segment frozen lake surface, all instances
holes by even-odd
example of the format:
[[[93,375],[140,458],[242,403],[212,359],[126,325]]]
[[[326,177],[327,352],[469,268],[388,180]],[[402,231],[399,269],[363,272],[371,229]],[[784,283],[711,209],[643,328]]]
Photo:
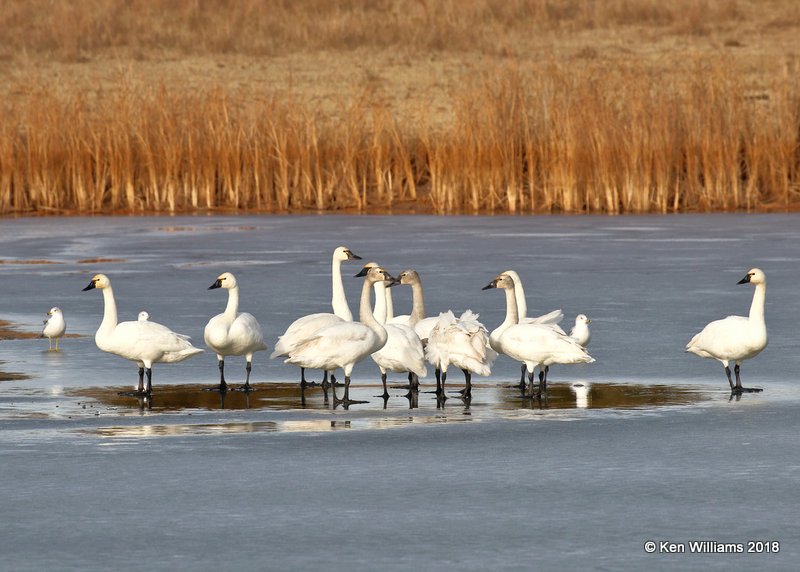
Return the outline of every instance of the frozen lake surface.
[[[689,215],[676,217],[356,217],[351,216],[48,218],[2,220],[1,318],[37,332],[49,307],[61,306],[73,337],[61,341],[61,353],[48,353],[46,339],[0,340],[0,503],[3,570],[333,570],[640,569],[795,570],[800,552],[800,511],[796,500],[800,474],[800,356],[797,327],[800,311],[800,217],[788,215]],[[422,276],[428,313],[472,308],[492,330],[504,317],[504,296],[480,289],[500,271],[515,268],[525,282],[530,315],[562,307],[568,328],[578,312],[592,317],[591,366],[552,367],[548,403],[532,403],[507,386],[518,378],[518,365],[500,356],[490,378],[476,378],[470,405],[454,396],[442,407],[426,392],[413,403],[397,388],[386,403],[379,397],[379,371],[370,360],[355,366],[352,395],[369,403],[333,409],[317,388],[300,393],[297,371],[262,352],[253,359],[253,394],[203,392],[217,381],[216,359],[210,351],[177,365],[155,364],[152,400],[119,396],[136,382],[136,365],[98,351],[92,338],[102,316],[102,295],[81,291],[95,272],[112,278],[121,320],[135,319],[140,309],[202,346],[205,321],[225,308],[226,291],[206,289],[222,271],[235,272],[242,291],[241,308],[260,319],[269,348],[297,316],[330,309],[330,253],[339,243],[395,273],[413,266]],[[754,265],[766,271],[769,348],[741,368],[744,384],[765,390],[731,400],[721,365],[682,352],[688,339],[712,319],[748,312],[753,289],[735,284]],[[691,554],[689,541],[735,542],[780,541],[778,554]],[[359,262],[342,267],[351,308],[357,310]],[[244,380],[243,358],[226,359],[228,382]],[[397,313],[409,312],[410,288],[394,289]],[[661,540],[685,546],[686,554],[664,554]],[[462,374],[450,369],[448,388],[462,388]],[[659,545],[655,555],[643,550],[650,539]]]

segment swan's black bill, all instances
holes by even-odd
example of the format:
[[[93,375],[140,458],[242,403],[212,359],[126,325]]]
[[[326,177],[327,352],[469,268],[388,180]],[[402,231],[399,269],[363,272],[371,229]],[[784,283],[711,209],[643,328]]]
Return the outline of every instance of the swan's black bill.
[[[486,290],[494,288],[498,287],[497,286],[497,280],[494,280],[482,288],[482,290]]]
[[[84,289],[83,287],[82,291],[87,291],[96,288],[95,281],[93,279]]]
[[[366,266],[357,274],[353,276],[357,278],[362,277],[366,276],[371,268],[370,266]]]
[[[387,283],[386,287],[391,287],[402,284],[401,283],[400,280],[397,278],[392,277],[388,284]]]
[[[348,260],[349,259],[361,260],[363,258],[355,254],[350,251],[347,251]]]
[[[208,287],[209,291],[211,289],[221,288],[222,286],[222,281],[221,279],[217,279],[212,285]]]
[[[749,283],[751,279],[752,274],[747,274],[746,276],[736,283],[738,284],[742,284]]]

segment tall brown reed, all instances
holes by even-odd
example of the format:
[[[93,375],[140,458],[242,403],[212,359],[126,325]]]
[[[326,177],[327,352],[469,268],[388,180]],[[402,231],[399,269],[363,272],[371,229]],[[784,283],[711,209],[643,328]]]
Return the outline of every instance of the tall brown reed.
[[[554,64],[536,76],[523,76],[516,67],[483,76],[453,95],[455,112],[450,122],[403,124],[371,94],[341,99],[337,113],[323,115],[310,103],[290,95],[253,102],[246,93],[218,88],[192,94],[133,84],[89,100],[80,94],[59,96],[31,87],[31,96],[0,110],[0,213],[73,211],[86,212],[172,212],[199,209],[226,209],[277,212],[305,210],[351,210],[361,212],[407,208],[433,213],[522,212],[584,212],[627,213],[792,208],[800,197],[800,87],[793,75],[777,78],[769,89],[751,93],[741,88],[736,71],[722,63],[712,66],[700,62],[684,76],[663,79],[642,69],[566,68]]]

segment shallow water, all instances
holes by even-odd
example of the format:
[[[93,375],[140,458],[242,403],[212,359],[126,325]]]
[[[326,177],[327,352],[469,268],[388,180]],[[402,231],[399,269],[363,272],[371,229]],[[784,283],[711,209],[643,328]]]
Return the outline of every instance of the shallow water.
[[[512,569],[577,567],[614,570],[684,566],[711,569],[793,569],[798,553],[798,511],[793,503],[800,467],[795,443],[800,423],[797,338],[800,219],[794,216],[717,215],[668,217],[148,217],[4,220],[0,232],[5,245],[0,286],[5,294],[1,317],[35,331],[51,305],[63,308],[70,332],[84,337],[63,340],[61,353],[48,352],[46,339],[0,340],[0,483],[4,566],[14,570],[140,568],[173,570],[353,568]],[[525,400],[510,386],[519,376],[518,366],[502,356],[488,379],[477,379],[469,405],[454,396],[442,405],[425,392],[414,402],[399,388],[383,403],[376,366],[366,361],[354,369],[352,397],[369,402],[336,409],[317,387],[300,394],[296,370],[260,352],[253,361],[254,393],[203,391],[218,379],[214,355],[207,353],[180,364],[154,366],[154,396],[147,400],[120,396],[136,383],[136,366],[98,351],[92,338],[103,311],[98,291],[81,292],[96,271],[111,276],[122,320],[135,318],[140,309],[202,345],[202,326],[225,306],[225,292],[206,289],[224,270],[235,272],[242,288],[242,308],[261,320],[269,346],[296,316],[330,308],[330,251],[340,243],[395,272],[414,266],[423,278],[428,312],[472,308],[490,328],[503,321],[504,296],[480,289],[500,271],[514,267],[525,281],[530,314],[563,308],[567,327],[578,312],[592,317],[591,366],[552,368],[547,402]],[[709,320],[748,310],[753,288],[735,283],[756,264],[769,276],[767,311],[770,347],[742,368],[744,383],[765,391],[730,400],[721,365],[683,353],[685,342]],[[782,541],[780,554],[645,554],[642,543],[649,540]],[[226,375],[235,384],[244,378],[242,358],[227,359]],[[394,288],[397,313],[410,309],[410,289]],[[355,311],[361,280],[344,278]],[[451,370],[448,386],[460,390],[461,373]],[[345,264],[345,277],[358,273],[359,263]]]

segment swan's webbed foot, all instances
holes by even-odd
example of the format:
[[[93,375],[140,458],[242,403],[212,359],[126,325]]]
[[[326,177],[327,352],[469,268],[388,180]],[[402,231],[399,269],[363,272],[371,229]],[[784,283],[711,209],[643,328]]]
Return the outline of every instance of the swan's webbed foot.
[[[384,399],[385,401],[389,399],[390,398],[390,394],[385,390],[383,394],[374,396],[374,397],[378,397]]]
[[[247,382],[243,385],[232,389],[232,391],[248,392],[255,391],[255,388],[248,383],[250,382]]]
[[[212,387],[202,389],[205,391],[207,391],[223,393],[227,392],[229,388],[227,383],[223,380],[220,384]]]
[[[739,395],[743,393],[755,393],[762,392],[764,388],[753,388],[738,386],[734,386],[731,390],[731,395]]]

